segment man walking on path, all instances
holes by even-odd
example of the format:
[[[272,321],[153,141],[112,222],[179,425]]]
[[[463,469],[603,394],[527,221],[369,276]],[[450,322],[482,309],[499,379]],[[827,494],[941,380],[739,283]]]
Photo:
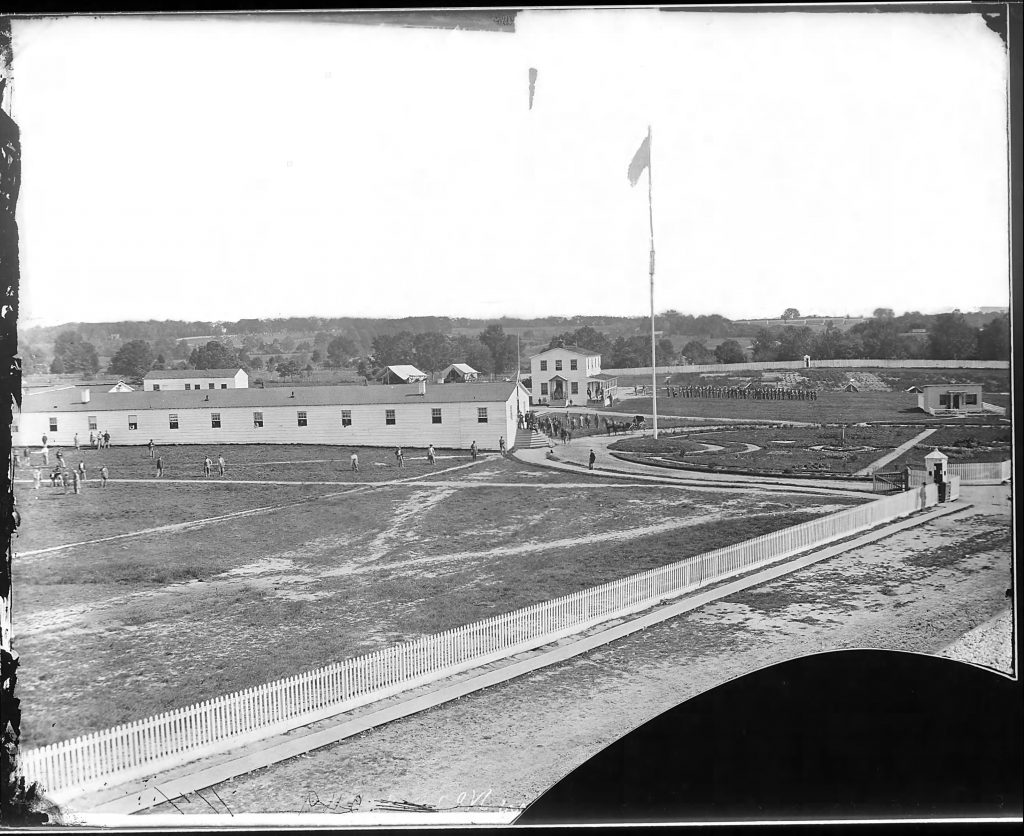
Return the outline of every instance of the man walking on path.
[[[394,453],[398,467],[404,467],[404,456],[402,451],[400,447],[396,447]]]
[[[427,457],[428,463],[432,465],[435,464],[435,452],[432,444],[428,445]]]
[[[156,462],[156,478],[162,478],[162,457],[157,457]]]
[[[107,481],[109,474],[107,467],[105,465],[100,467],[101,487],[106,487]]]
[[[209,477],[212,471],[212,461],[208,456],[204,458],[203,466],[204,476]]]
[[[356,452],[353,452],[350,457],[351,463],[351,471],[355,472],[359,472],[359,467],[358,456]]]
[[[153,439],[150,439],[148,443],[149,455],[151,459],[155,457],[154,452],[155,445]]]
[[[225,476],[225,461],[222,455],[218,455],[218,460],[219,472],[221,476]]]
[[[594,464],[596,460],[596,455],[592,447],[589,454],[588,469],[592,471],[594,468]]]

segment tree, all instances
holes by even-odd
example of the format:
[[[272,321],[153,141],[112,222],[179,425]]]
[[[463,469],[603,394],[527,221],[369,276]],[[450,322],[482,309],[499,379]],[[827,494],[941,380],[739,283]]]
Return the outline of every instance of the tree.
[[[67,373],[79,373],[93,374],[99,371],[99,358],[95,347],[92,343],[84,341],[78,331],[65,331],[58,335],[55,341],[53,351],[54,363],[60,360],[59,366]],[[53,363],[50,370],[53,371]]]
[[[936,317],[929,329],[928,338],[929,354],[932,359],[969,359],[976,355],[978,344],[978,330],[968,324],[964,316],[958,310],[952,313],[941,314]]]
[[[876,308],[873,313],[873,317],[877,319],[893,319],[895,316],[893,309],[887,308]]]
[[[814,331],[805,325],[800,327],[785,327],[779,336],[779,343],[775,359],[780,360],[802,360],[805,355],[810,353],[814,337]]]
[[[447,336],[439,332],[423,332],[415,335],[413,340],[414,346],[415,366],[423,371],[435,372],[442,369],[452,362],[451,344]]]
[[[690,364],[705,364],[710,363],[714,359],[715,355],[701,340],[691,340],[682,347],[680,353]]]
[[[219,369],[234,368],[240,365],[237,353],[232,347],[226,346],[218,341],[209,341],[204,346],[195,348],[189,356],[189,364],[196,369]]]
[[[262,370],[264,366],[264,363],[261,357],[257,355],[252,357],[250,361],[251,368],[254,370]]]
[[[399,364],[413,364],[415,357],[414,335],[408,331],[401,331],[396,334],[386,335],[379,335],[373,338],[372,345],[374,362],[381,367]]]
[[[283,379],[296,376],[300,371],[300,366],[293,360],[288,360],[277,365],[277,374]]]
[[[977,359],[997,359],[1002,360],[1010,358],[1010,339],[1009,314],[994,319],[982,326],[978,334]]]
[[[323,355],[319,349],[314,349],[311,354],[310,358],[313,363],[317,365],[321,364],[323,360]]]
[[[744,351],[738,342],[730,339],[724,341],[715,348],[714,355],[718,362],[723,364],[740,363],[745,362],[746,358]]]
[[[148,342],[141,340],[133,340],[123,344],[112,359],[108,367],[109,372],[134,380],[142,379],[153,365],[154,359],[152,350]]]
[[[898,359],[906,356],[906,347],[900,336],[900,328],[895,319],[883,318],[876,318],[858,324],[850,329],[851,333],[859,336],[863,344],[863,357],[875,359]]]
[[[338,336],[328,342],[326,350],[328,361],[332,366],[338,367],[346,365],[356,353],[356,347],[354,343],[350,338],[343,336]]]
[[[492,323],[479,335],[479,339],[490,351],[495,372],[504,372],[514,367],[516,359],[516,337],[512,335],[506,335],[500,324]]]
[[[766,328],[762,328],[758,330],[752,343],[752,357],[755,362],[775,361],[780,342],[778,332]]]
[[[781,318],[784,320],[800,319],[800,312],[795,308],[790,307],[786,309],[783,313]]]

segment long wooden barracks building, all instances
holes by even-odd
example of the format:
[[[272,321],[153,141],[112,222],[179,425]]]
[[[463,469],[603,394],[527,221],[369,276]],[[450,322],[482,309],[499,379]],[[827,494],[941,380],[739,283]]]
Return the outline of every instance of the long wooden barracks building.
[[[88,388],[72,386],[25,395],[11,431],[14,446],[40,446],[45,433],[49,445],[71,446],[76,432],[83,447],[91,433],[110,433],[112,446],[157,444],[324,444],[373,447],[403,446],[466,449],[475,441],[480,450],[497,450],[502,435],[510,448],[515,438],[519,414],[529,410],[529,392],[517,382],[429,384],[424,382],[403,385],[274,387],[116,392],[93,392]]]

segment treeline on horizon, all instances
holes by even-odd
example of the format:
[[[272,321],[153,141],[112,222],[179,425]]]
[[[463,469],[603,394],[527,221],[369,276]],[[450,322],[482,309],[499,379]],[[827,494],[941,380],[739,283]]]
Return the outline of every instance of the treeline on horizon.
[[[152,368],[240,368],[293,379],[327,369],[350,369],[360,376],[373,377],[388,365],[411,364],[426,372],[436,372],[453,362],[465,362],[484,374],[510,373],[533,352],[562,343],[600,352],[604,368],[624,368],[650,365],[650,320],[642,317],[579,317],[487,320],[432,317],[381,319],[302,317],[240,320],[234,323],[194,321],[83,323],[25,329],[19,349],[25,373],[44,370],[54,373],[98,374],[104,356],[108,372],[137,380]],[[801,359],[805,354],[817,359],[1009,359],[1009,314],[901,314],[882,308],[850,325],[846,317],[818,323],[812,329],[796,308],[789,308],[772,328],[734,322],[717,315],[692,316],[669,310],[656,317],[658,365],[756,362]]]

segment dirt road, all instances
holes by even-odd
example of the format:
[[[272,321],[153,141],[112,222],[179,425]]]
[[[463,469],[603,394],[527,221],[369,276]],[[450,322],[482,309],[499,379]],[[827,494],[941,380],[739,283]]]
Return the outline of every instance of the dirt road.
[[[360,796],[355,809],[371,809],[382,800],[403,800],[442,808],[469,805],[525,806],[571,770],[626,733],[682,701],[745,673],[802,655],[841,648],[876,648],[937,654],[976,627],[999,617],[1009,606],[1004,594],[1010,579],[1011,532],[1008,487],[965,490],[975,507],[963,513],[940,519],[714,603],[589,654],[212,788],[232,812],[330,812]],[[210,812],[210,806],[195,797],[149,811],[166,814]]]

